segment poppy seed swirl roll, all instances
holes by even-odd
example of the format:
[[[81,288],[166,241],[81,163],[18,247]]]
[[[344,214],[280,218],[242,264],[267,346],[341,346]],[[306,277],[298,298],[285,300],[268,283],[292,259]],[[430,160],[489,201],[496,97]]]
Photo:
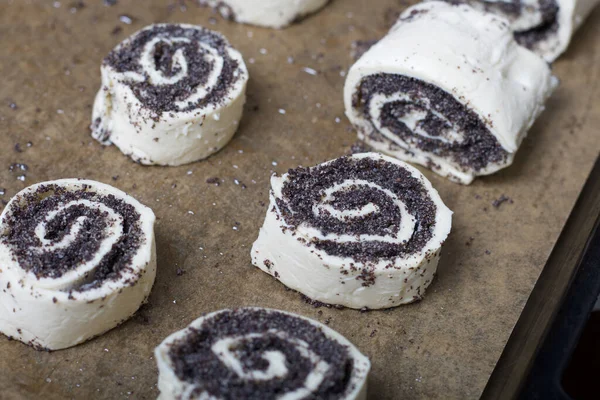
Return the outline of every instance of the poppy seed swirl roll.
[[[142,29],[118,45],[102,62],[102,86],[96,97],[91,126],[93,137],[105,145],[114,144],[124,153],[141,164],[179,165],[203,159],[225,146],[235,133],[242,115],[248,73],[241,54],[230,45],[224,36],[199,26],[180,24],[155,24]]]
[[[2,213],[0,224],[0,332],[40,349],[55,350],[76,345],[113,328],[130,317],[146,300],[152,287],[156,272],[156,259],[153,228],[155,217],[151,210],[123,192],[106,184],[88,180],[65,179],[36,184],[23,190],[13,197]]]
[[[557,84],[546,62],[535,54],[516,43],[505,19],[473,9],[466,5],[453,5],[443,2],[433,1],[412,6],[402,14],[396,24],[385,37],[369,49],[349,70],[345,84],[344,95],[346,115],[357,130],[359,137],[376,150],[403,160],[420,164],[456,182],[468,184],[477,176],[490,174],[510,165],[526,133],[544,108],[544,104]]]
[[[472,7],[504,17],[510,22],[510,27],[518,43],[528,48],[538,54],[549,62],[553,62],[567,49],[573,35],[577,29],[584,21],[594,8],[599,4],[600,0],[444,0],[453,4],[468,4]]]
[[[156,348],[155,353],[159,371],[158,386],[161,400],[190,400],[194,399],[235,400],[239,399],[282,400],[326,399],[337,400],[366,400],[366,380],[371,363],[345,338],[325,325],[301,316],[281,311],[259,308],[241,308],[214,312],[195,320],[188,327],[169,336]]]
[[[386,308],[413,302],[422,298],[436,271],[442,245],[450,232],[452,212],[444,205],[437,192],[419,171],[403,162],[375,153],[365,153],[340,158],[309,168],[297,168],[280,177],[272,176],[270,202],[265,221],[251,251],[253,264],[265,272],[275,277],[287,286],[302,293],[311,299],[330,304],[337,304],[353,308]]]

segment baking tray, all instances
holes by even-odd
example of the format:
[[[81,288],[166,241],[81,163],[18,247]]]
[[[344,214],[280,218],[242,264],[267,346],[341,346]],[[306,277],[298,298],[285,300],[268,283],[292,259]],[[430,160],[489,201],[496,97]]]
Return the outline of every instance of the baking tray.
[[[534,289],[484,392],[484,399],[571,399],[563,384],[563,376],[576,348],[600,292],[600,158],[598,158]]]
[[[566,295],[562,300],[559,310],[543,341],[527,378],[520,398],[524,400],[531,399],[562,399],[567,400],[574,399],[573,394],[568,392],[568,387],[563,386],[563,376],[571,360],[581,336],[600,293],[600,228],[600,212],[600,184],[598,178],[600,174],[600,162],[597,162],[590,179],[595,181],[588,184],[595,185],[596,219],[590,214],[590,220],[594,221],[592,232],[578,261],[578,265],[571,279]],[[585,208],[575,207],[576,212],[584,212]],[[588,192],[587,185],[583,193]],[[563,239],[562,233],[559,242]]]
[[[231,23],[190,2],[120,0],[110,8],[97,1],[51,1],[0,0],[0,172],[5,200],[27,185],[44,180],[69,177],[84,177],[112,184],[152,207],[157,215],[158,276],[149,301],[131,320],[102,336],[75,348],[49,353],[36,351],[18,342],[0,337],[0,385],[2,398],[155,398],[157,373],[151,350],[168,334],[183,327],[204,312],[245,305],[275,307],[320,320],[345,335],[372,359],[373,367],[369,382],[371,399],[474,398],[480,397],[542,270],[599,151],[600,99],[600,10],[595,11],[577,35],[570,49],[553,67],[562,84],[529,134],[511,167],[464,188],[424,170],[448,206],[455,212],[453,230],[444,248],[438,276],[421,302],[396,309],[363,313],[348,309],[315,308],[251,265],[249,252],[263,219],[268,198],[269,176],[300,164],[307,166],[347,153],[356,138],[343,114],[342,93],[344,74],[352,63],[350,54],[352,42],[383,37],[394,15],[411,3],[392,0],[334,0],[323,11],[281,32]],[[88,129],[93,98],[100,84],[99,64],[104,56],[121,40],[151,22],[180,22],[200,24],[221,31],[243,53],[249,68],[248,100],[238,133],[226,148],[204,161],[176,168],[146,167],[131,162],[114,147],[104,148],[90,138]],[[513,200],[496,207],[491,204],[503,195]],[[28,165],[28,171],[9,168],[14,162]],[[223,180],[218,187],[205,182],[213,176]],[[317,75],[305,72],[304,68],[316,69]]]

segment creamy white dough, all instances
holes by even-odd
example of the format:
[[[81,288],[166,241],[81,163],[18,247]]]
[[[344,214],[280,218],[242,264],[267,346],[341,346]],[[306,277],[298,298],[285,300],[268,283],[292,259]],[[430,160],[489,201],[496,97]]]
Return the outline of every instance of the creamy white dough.
[[[56,350],[74,346],[113,328],[130,317],[146,301],[154,282],[156,271],[156,257],[153,228],[155,217],[153,211],[125,193],[111,186],[95,181],[75,179],[65,179],[40,183],[29,187],[18,193],[8,204],[1,215],[0,260],[0,332],[8,336],[40,349]],[[129,268],[123,269],[117,278],[98,282],[93,281],[93,275],[101,259],[122,236],[128,233],[123,231],[123,219],[105,204],[91,200],[78,200],[60,203],[55,210],[46,214],[34,231],[39,241],[39,246],[30,248],[30,252],[37,253],[67,249],[78,236],[85,220],[85,216],[78,217],[68,233],[58,242],[45,238],[46,227],[61,212],[65,212],[69,207],[80,206],[106,213],[106,235],[92,260],[81,263],[59,277],[40,277],[22,267],[13,253],[13,247],[3,239],[8,235],[7,218],[13,217],[12,206],[22,205],[23,197],[35,193],[40,187],[55,185],[70,192],[82,190],[105,196],[111,196],[131,206],[140,216],[138,222],[143,240],[130,261]]]
[[[237,22],[278,29],[284,28],[300,18],[316,11],[325,6],[329,0],[200,0],[200,4],[207,5],[216,9],[226,18],[232,19]]]
[[[314,227],[302,224],[296,228],[289,226],[282,215],[278,200],[282,200],[282,191],[289,179],[287,174],[271,177],[270,203],[264,223],[251,250],[253,264],[265,272],[275,277],[284,284],[314,300],[329,304],[337,304],[352,308],[381,309],[410,303],[421,299],[435,275],[442,245],[446,239],[451,229],[452,212],[444,205],[438,193],[418,170],[401,161],[375,153],[365,153],[352,156],[352,160],[370,159],[382,161],[406,170],[423,188],[435,207],[435,226],[432,230],[432,236],[420,250],[409,255],[399,254],[392,257],[366,261],[347,256],[332,255],[312,245],[314,240],[331,240],[337,243],[359,242],[380,242],[398,244],[411,239],[419,221],[407,211],[405,203],[394,193],[373,182],[350,179],[332,187],[323,188],[321,201],[312,206],[315,217],[325,211],[341,222],[379,212],[379,205],[370,203],[359,209],[340,211],[331,207],[331,200],[357,187],[381,192],[392,201],[402,217],[400,226],[396,226],[396,231],[384,236],[367,234],[355,235],[324,234]],[[315,167],[328,166],[333,160]],[[369,271],[366,278],[364,271]]]
[[[418,4],[407,9],[387,35],[367,51],[350,69],[345,83],[344,96],[346,115],[358,131],[359,137],[378,150],[398,158],[430,167],[437,173],[464,184],[470,183],[476,176],[490,174],[510,165],[518,148],[530,127],[544,108],[544,103],[557,85],[557,79],[551,75],[549,67],[540,57],[516,43],[505,19],[478,11],[466,5],[453,5],[437,1]],[[492,162],[475,170],[429,151],[425,151],[395,135],[388,127],[381,126],[378,119],[382,106],[393,101],[413,102],[426,110],[425,114],[416,111],[401,120],[412,132],[414,139],[422,138],[460,144],[470,134],[450,122],[451,127],[445,136],[432,137],[418,127],[429,111],[448,123],[447,116],[433,108],[428,99],[416,99],[407,93],[397,92],[388,96],[377,94],[370,103],[369,118],[357,107],[353,107],[353,99],[358,93],[362,80],[375,74],[393,74],[416,79],[443,90],[470,111],[475,113],[507,154],[504,159]]]
[[[235,345],[246,339],[259,338],[267,333],[292,346],[304,357],[308,358],[313,365],[313,371],[308,375],[302,388],[279,396],[277,400],[299,400],[310,398],[310,394],[319,386],[331,366],[310,350],[308,343],[295,337],[296,331],[271,329],[267,332],[260,332],[243,335],[224,336],[211,346],[211,350],[222,363],[237,376],[248,381],[264,381],[275,379],[285,382],[289,374],[286,364],[286,355],[278,351],[266,351],[262,357],[270,363],[266,371],[258,370],[247,370],[235,354]],[[219,398],[198,389],[200,385],[180,379],[177,375],[169,352],[174,344],[185,339],[188,335],[193,334],[193,329],[201,329],[203,323],[232,310],[221,310],[196,319],[186,328],[170,335],[155,349],[155,356],[159,370],[158,385],[160,392],[159,400],[218,400]],[[233,312],[261,311],[276,315],[283,315],[306,322],[317,328],[329,339],[345,347],[354,361],[348,389],[338,400],[366,400],[367,390],[367,376],[370,370],[370,361],[350,342],[344,337],[330,328],[316,321],[294,314],[282,311],[260,308],[248,307],[234,310]]]
[[[514,1],[506,0],[465,0],[465,2],[477,8],[506,17],[510,22],[510,28],[518,34],[532,30],[547,31],[543,34],[536,34],[538,38],[530,48],[549,62],[554,62],[568,47],[575,32],[587,17],[600,0],[553,0],[558,8],[554,22],[543,22],[542,9],[544,5],[544,0],[522,0],[515,6],[521,9],[516,13],[503,11],[501,5],[506,3],[510,4]]]
[[[175,27],[176,32],[159,32],[146,41],[136,62],[137,71],[118,71],[106,58],[101,68],[102,86],[96,97],[92,119],[92,136],[105,145],[114,144],[124,153],[140,163],[174,166],[201,160],[218,151],[228,143],[236,131],[242,116],[248,73],[241,54],[231,46],[222,35],[198,26],[182,24],[155,24],[137,32],[117,46],[111,54],[127,51],[138,38],[150,31],[158,31],[167,27]],[[178,49],[168,61],[173,63],[172,74],[166,74],[155,61],[154,55],[162,47],[192,46],[197,44],[205,62],[213,65],[204,82],[198,85],[188,94],[169,105],[172,109],[160,112],[147,106],[131,86],[145,83],[154,88],[169,88],[190,77],[193,67],[183,51]],[[215,100],[207,100],[218,90],[226,72],[225,57],[236,64],[232,73],[235,78]],[[219,49],[210,46],[214,40],[223,41],[223,54],[219,53]],[[204,36],[206,40],[196,40],[193,36],[194,31]]]

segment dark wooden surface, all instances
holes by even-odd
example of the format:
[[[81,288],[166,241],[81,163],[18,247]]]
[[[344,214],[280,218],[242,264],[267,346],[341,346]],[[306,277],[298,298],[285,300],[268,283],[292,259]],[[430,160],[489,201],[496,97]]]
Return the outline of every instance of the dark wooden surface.
[[[241,305],[269,306],[294,312],[323,321],[330,319],[330,326],[345,335],[372,359],[373,367],[369,382],[371,399],[478,398],[482,393],[600,149],[597,128],[600,124],[600,10],[596,11],[575,38],[572,48],[553,66],[562,83],[520,149],[513,166],[466,188],[424,171],[454,214],[453,231],[442,253],[438,276],[422,302],[392,310],[362,313],[353,310],[315,309],[270,277],[251,266],[249,251],[264,217],[270,174],[303,164],[310,165],[345,154],[356,138],[343,114],[342,91],[352,41],[383,37],[392,14],[408,5],[396,0],[335,0],[321,12],[288,29],[276,31],[234,24],[188,2],[188,9],[169,9],[170,0],[119,0],[117,6],[105,7],[101,1],[84,0],[84,8],[71,7],[79,2],[62,0],[59,9],[47,0],[0,0],[0,181],[7,199],[28,184],[50,179],[84,177],[106,182],[126,191],[153,208],[157,216],[158,276],[148,303],[135,317],[99,338],[67,350],[44,354],[0,336],[0,397],[9,399],[120,398],[152,399],[157,395],[153,348],[170,333],[183,327],[204,312]],[[204,161],[176,168],[146,167],[132,163],[114,147],[104,148],[89,137],[91,106],[100,82],[99,66],[102,58],[121,40],[151,22],[181,22],[201,24],[223,32],[243,54],[249,66],[248,101],[238,134],[226,148]],[[8,169],[16,161],[29,166],[24,183],[16,178],[23,173]],[[491,203],[503,194],[515,201],[496,208]],[[219,187],[205,183],[211,176],[223,179]],[[131,25],[119,21],[122,14],[134,19]],[[304,66],[318,70],[316,77],[303,71]],[[13,150],[18,142],[23,152]]]

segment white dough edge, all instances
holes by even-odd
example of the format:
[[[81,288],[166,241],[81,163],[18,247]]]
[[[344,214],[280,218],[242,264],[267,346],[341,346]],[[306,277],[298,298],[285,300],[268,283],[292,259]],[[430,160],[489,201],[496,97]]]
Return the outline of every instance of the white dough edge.
[[[368,136],[365,136],[362,131],[358,131],[358,139],[362,141],[374,150],[374,151],[389,155],[399,160],[427,167],[437,174],[453,182],[465,185],[470,185],[477,176],[468,172],[464,172],[454,167],[444,159],[436,156],[430,153],[423,152],[416,148],[412,148],[408,151],[377,131],[373,132]],[[514,159],[515,153],[508,154],[507,163],[502,166],[495,166],[495,168],[491,167],[485,170],[490,174],[511,165]]]
[[[223,312],[232,311],[230,308],[210,313],[195,320],[185,328],[170,335],[166,338],[155,348],[154,353],[159,372],[158,380],[159,400],[193,400],[191,394],[195,388],[194,384],[180,380],[175,373],[173,364],[169,355],[170,348],[173,343],[184,338],[191,332],[191,328],[197,329],[201,327],[204,321],[208,320]],[[352,376],[349,384],[354,386],[353,390],[346,394],[339,400],[366,400],[367,392],[367,377],[371,367],[369,359],[360,352],[351,342],[338,332],[319,322],[297,314],[274,309],[254,307],[242,307],[234,311],[246,310],[253,311],[263,310],[268,312],[279,313],[301,319],[317,327],[330,339],[346,347],[354,360]],[[194,399],[201,400],[218,400],[204,393]]]
[[[93,138],[99,137],[101,129],[110,132],[110,139],[102,144],[108,145],[113,144],[135,161],[145,165],[177,166],[205,159],[221,149],[229,142],[237,130],[241,119],[246,98],[245,94],[248,78],[248,71],[240,52],[230,46],[227,48],[230,58],[238,62],[239,77],[228,92],[226,97],[218,104],[212,102],[206,106],[188,111],[166,111],[157,116],[155,112],[145,107],[138,99],[130,87],[121,81],[128,78],[108,65],[101,65],[102,85],[96,96],[93,109],[91,129]],[[115,50],[127,44],[141,32],[160,26],[173,24],[155,24],[146,27],[130,36],[118,45]],[[188,29],[198,29],[202,27],[186,24],[175,24]],[[98,120],[102,121],[100,125],[95,124]]]
[[[433,171],[456,182],[468,184],[477,176],[492,174],[511,165],[515,154],[528,131],[545,107],[545,103],[558,84],[558,80],[553,76],[547,63],[539,56],[516,43],[505,19],[489,13],[484,13],[466,5],[455,6],[441,1],[431,1],[408,8],[387,35],[369,49],[349,70],[344,87],[344,102],[346,115],[361,137],[373,146],[368,137],[377,133],[384,145],[374,145],[375,149],[403,160],[429,167],[432,162],[436,166]],[[352,98],[357,91],[363,78],[379,73],[396,74],[418,79],[444,90],[463,105],[477,114],[508,154],[506,161],[501,163],[492,163],[478,171],[462,168],[455,163],[409,145],[393,134],[386,132],[378,132],[369,121],[364,118],[361,110],[352,108]],[[426,12],[409,22],[401,21],[412,12]],[[407,151],[390,151],[394,146]]]
[[[156,216],[150,209],[122,191],[106,184],[90,180],[78,179],[62,179],[35,184],[24,189],[7,204],[0,218],[3,221],[17,197],[27,193],[35,192],[39,186],[53,184],[71,190],[78,190],[87,184],[90,191],[104,195],[111,195],[133,206],[140,215],[140,229],[146,240],[131,261],[130,270],[124,271],[120,279],[106,281],[99,287],[80,292],[70,292],[36,287],[35,279],[15,264],[4,245],[0,244],[0,332],[7,336],[33,346],[38,349],[57,350],[74,346],[99,335],[115,327],[132,316],[147,299],[154,283],[156,272],[156,248],[153,228]]]
[[[535,51],[543,57],[547,62],[552,63],[562,54],[566,51],[576,31],[582,24],[591,12],[600,2],[600,0],[556,0],[559,7],[558,16],[558,31],[550,36],[546,40],[539,43],[538,47]]]
[[[300,236],[309,242],[311,237],[302,237],[298,230],[284,229],[286,225],[278,210],[276,200],[288,175],[271,177],[270,202],[264,223],[251,250],[252,263],[262,271],[273,276],[286,286],[299,292],[311,299],[328,304],[334,304],[356,309],[383,309],[411,303],[422,299],[426,289],[432,282],[436,273],[442,246],[450,232],[452,221],[452,211],[444,204],[437,191],[425,177],[415,168],[394,158],[375,153],[364,153],[351,156],[357,159],[364,158],[381,159],[405,169],[415,178],[419,180],[436,206],[436,224],[432,237],[422,250],[405,258],[387,259],[369,263],[374,269],[375,283],[370,286],[363,286],[363,280],[357,279],[365,265],[349,257],[336,257],[302,243],[298,240]],[[350,270],[350,264],[355,264],[356,270]],[[393,264],[393,268],[386,268],[389,264]],[[348,274],[340,273],[343,268]],[[268,269],[269,261],[272,265]]]
[[[216,9],[226,18],[232,18],[237,22],[270,28],[281,29],[288,26],[298,19],[315,12],[325,6],[330,0],[200,0],[200,4],[207,5]],[[223,5],[230,7],[233,16],[225,7],[221,7]]]

